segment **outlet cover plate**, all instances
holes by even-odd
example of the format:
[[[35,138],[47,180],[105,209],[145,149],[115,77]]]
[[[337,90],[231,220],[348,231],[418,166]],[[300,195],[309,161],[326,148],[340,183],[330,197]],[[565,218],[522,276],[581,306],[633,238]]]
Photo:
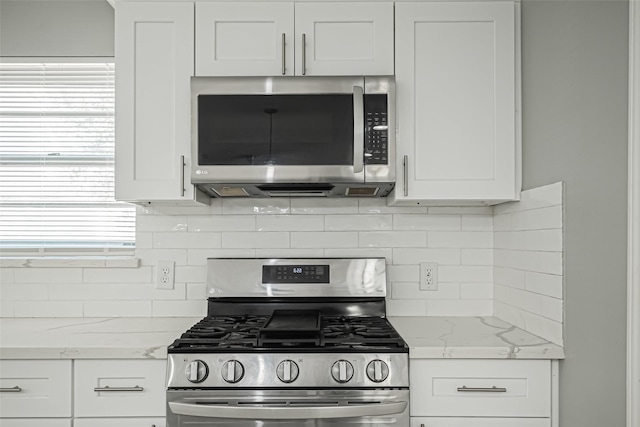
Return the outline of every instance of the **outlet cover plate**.
[[[438,289],[438,264],[435,262],[421,262],[420,265],[420,290],[434,291]]]
[[[158,261],[156,268],[156,288],[159,289],[171,290],[174,289],[175,269],[175,265],[174,261]]]

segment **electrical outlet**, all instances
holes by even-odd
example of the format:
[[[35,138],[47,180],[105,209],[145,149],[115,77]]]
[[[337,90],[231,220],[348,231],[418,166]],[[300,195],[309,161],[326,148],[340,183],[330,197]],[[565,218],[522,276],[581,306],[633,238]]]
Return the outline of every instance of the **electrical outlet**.
[[[161,289],[172,290],[174,287],[174,268],[175,264],[174,261],[158,261],[156,269],[156,288]]]
[[[420,265],[420,290],[438,290],[438,264],[434,262],[421,262]]]

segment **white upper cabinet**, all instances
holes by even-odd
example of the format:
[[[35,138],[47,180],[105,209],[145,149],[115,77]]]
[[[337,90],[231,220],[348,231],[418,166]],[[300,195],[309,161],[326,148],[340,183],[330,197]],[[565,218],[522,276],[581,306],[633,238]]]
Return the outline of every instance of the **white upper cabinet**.
[[[196,4],[196,76],[245,76],[310,75],[392,75],[394,70],[393,43],[393,3],[339,2],[306,3],[276,2],[208,2]]]
[[[275,75],[293,74],[294,60],[294,25],[293,21],[294,3],[280,2],[247,3],[243,2],[201,2],[196,4],[196,76]]]
[[[194,5],[190,3],[177,3],[119,2],[116,7],[116,200],[135,202],[192,202],[200,197],[190,182],[190,78],[193,74],[194,54]]]
[[[397,137],[397,169],[400,173],[389,203],[399,205],[434,204],[492,204],[520,198],[520,161],[519,112],[517,108],[517,91],[516,10],[514,2],[401,2],[396,4],[396,22],[395,41],[398,132]]]

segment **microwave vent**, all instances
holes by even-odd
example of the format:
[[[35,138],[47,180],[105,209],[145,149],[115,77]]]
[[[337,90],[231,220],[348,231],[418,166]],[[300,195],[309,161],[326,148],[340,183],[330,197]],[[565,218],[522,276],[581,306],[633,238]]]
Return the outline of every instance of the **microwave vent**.
[[[214,188],[212,186],[211,190],[221,197],[248,197],[249,193],[245,189],[241,187],[236,187],[222,186],[224,187]]]
[[[358,197],[369,196],[374,197],[378,193],[379,189],[378,187],[348,187],[346,191],[346,196],[353,196]]]

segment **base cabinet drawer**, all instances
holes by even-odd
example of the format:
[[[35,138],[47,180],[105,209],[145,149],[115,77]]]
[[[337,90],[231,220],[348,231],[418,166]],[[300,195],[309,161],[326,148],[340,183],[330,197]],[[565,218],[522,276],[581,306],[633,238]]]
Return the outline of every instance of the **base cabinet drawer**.
[[[77,360],[75,364],[74,389],[74,416],[79,418],[86,417],[164,417],[166,409],[165,388],[166,360]]]
[[[411,427],[551,427],[551,422],[549,418],[479,418],[471,417],[467,418],[453,417],[411,417]]]
[[[62,419],[34,418],[0,418],[0,426],[3,427],[72,427],[72,422],[70,418]]]
[[[2,418],[51,417],[71,417],[72,405],[71,370],[72,362],[68,360],[0,360],[0,413]],[[2,427],[6,425],[2,419]]]
[[[411,416],[446,417],[517,417],[546,418],[551,416],[551,365],[549,360],[480,360],[459,359],[455,360],[413,360],[410,367],[411,401]]]
[[[164,417],[157,417],[153,418],[76,418],[74,421],[74,427],[115,427],[113,426],[122,427],[166,427],[166,421]]]

